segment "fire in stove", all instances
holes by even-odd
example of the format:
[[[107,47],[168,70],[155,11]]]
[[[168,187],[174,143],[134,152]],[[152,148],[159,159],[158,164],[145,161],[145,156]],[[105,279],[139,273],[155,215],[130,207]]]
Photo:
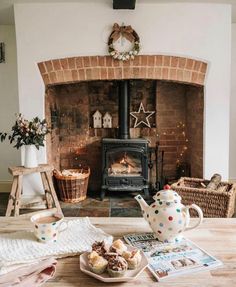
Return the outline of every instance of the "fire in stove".
[[[142,172],[141,163],[140,159],[139,159],[127,154],[127,152],[122,153],[122,157],[120,157],[116,160],[112,162],[110,166],[108,171],[109,173],[109,175],[116,176],[121,176],[125,175],[130,176],[140,176],[140,175]]]

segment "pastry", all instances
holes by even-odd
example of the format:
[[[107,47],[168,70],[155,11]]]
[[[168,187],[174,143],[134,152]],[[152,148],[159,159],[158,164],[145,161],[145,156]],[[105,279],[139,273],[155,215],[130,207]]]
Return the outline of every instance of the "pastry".
[[[119,239],[115,240],[110,248],[110,252],[114,252],[119,254],[120,255],[124,254],[122,253],[128,250],[127,249],[127,248],[125,244]]]
[[[96,241],[92,246],[92,251],[96,251],[100,256],[102,256],[109,251],[109,247],[111,247],[103,241],[99,242]]]
[[[113,259],[115,259],[118,255],[119,257],[119,254],[115,252],[108,252],[106,253],[105,253],[103,257],[107,260],[110,261],[108,260],[112,258]]]
[[[92,251],[88,256],[88,262],[89,266],[92,271],[93,272],[97,274],[102,274],[106,269],[108,262],[106,259],[99,255],[96,251]]]
[[[110,258],[108,262],[107,268],[108,274],[112,277],[120,277],[124,276],[124,275],[128,268],[128,264],[124,258],[120,256],[115,257],[117,258]]]
[[[131,269],[135,269],[140,265],[142,258],[141,253],[140,255],[140,250],[134,250],[130,252],[129,251],[125,251],[122,256],[124,257],[128,264],[128,268]]]

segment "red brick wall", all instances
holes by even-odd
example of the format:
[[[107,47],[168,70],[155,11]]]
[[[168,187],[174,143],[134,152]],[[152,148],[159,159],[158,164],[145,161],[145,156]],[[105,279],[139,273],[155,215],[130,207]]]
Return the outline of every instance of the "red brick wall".
[[[44,62],[38,63],[38,66],[44,82],[45,86],[66,83],[73,83],[81,81],[102,80],[136,79],[170,80],[183,83],[188,83],[200,85],[204,85],[205,76],[207,69],[207,63],[192,59],[181,57],[161,55],[140,55],[135,57],[135,59],[123,62],[124,61],[115,60],[109,56],[94,56],[76,57],[60,59],[50,60]]]
[[[47,135],[46,139],[47,143],[47,159],[49,163],[53,164],[55,168],[60,169],[60,153],[59,136],[60,130],[57,124],[55,124],[57,121],[57,116],[58,108],[57,97],[56,92],[54,88],[48,88],[45,97],[45,116],[48,123],[51,128],[51,133]]]
[[[101,139],[105,137],[117,137],[118,115],[118,92],[116,83],[111,81],[93,81],[74,84],[58,85],[54,87],[48,88],[46,95],[46,118],[53,125],[52,134],[48,137],[47,146],[48,161],[60,169],[77,167],[80,165],[88,165],[91,169],[91,175],[89,185],[89,190],[99,190],[101,185],[101,159]],[[132,80],[130,90],[131,100],[130,111],[137,111],[141,102],[143,103],[146,110],[157,112],[150,119],[151,129],[142,125],[138,128],[133,128],[134,122],[131,118],[130,129],[131,138],[143,137],[149,139],[151,146],[155,146],[156,142],[160,140],[160,148],[165,151],[164,166],[164,172],[166,177],[174,177],[176,172],[176,164],[178,161],[183,162],[191,162],[194,173],[200,174],[202,169],[202,138],[198,135],[202,135],[203,109],[201,109],[203,102],[203,95],[202,88],[169,82],[148,80]],[[108,111],[113,116],[113,129],[94,129],[92,123],[92,115],[97,109],[104,114]],[[154,182],[155,168],[154,166],[152,182]],[[192,115],[192,111],[196,112],[199,116]]]
[[[191,116],[187,117],[187,112],[195,109],[197,99],[202,100],[198,91],[204,84],[207,67],[207,63],[197,60],[180,57],[161,55],[139,55],[133,60],[125,62],[115,60],[108,56],[88,56],[49,60],[37,64],[47,90],[46,96],[46,119],[54,125],[52,133],[47,140],[47,147],[48,161],[52,163],[58,168],[66,168],[76,166],[80,163],[88,164],[92,170],[90,185],[91,190],[100,188],[101,167],[101,147],[100,142],[102,137],[115,137],[117,133],[118,116],[117,91],[114,83],[101,81],[102,80],[139,79],[131,89],[132,98],[133,100],[131,110],[137,110],[141,100],[147,110],[156,110],[156,114],[150,120],[152,128],[141,127],[130,130],[131,137],[144,137],[149,139],[153,147],[158,139],[165,152],[165,173],[169,178],[175,174],[176,161],[194,161],[193,174],[201,174],[202,166],[202,147],[195,142],[202,142],[203,109],[199,108],[197,112],[201,112],[201,120]],[[91,129],[91,116],[97,108],[102,112],[109,111],[113,117],[113,129]],[[198,85],[198,87],[189,88],[184,84]],[[195,126],[202,130],[195,133]],[[186,141],[188,132],[189,134],[189,142]],[[192,98],[189,102],[186,98]],[[131,127],[134,121],[131,120]],[[193,95],[197,97],[192,99]],[[184,130],[186,134],[182,135]]]
[[[191,175],[194,177],[198,177],[202,178],[203,174],[203,122],[204,116],[203,118],[204,110],[204,95],[203,88],[198,87],[188,86],[186,93],[186,97],[187,103],[186,108],[186,129],[188,136],[188,151],[187,153],[188,157],[188,161],[191,162]]]
[[[174,83],[157,81],[157,99],[156,103],[157,117],[157,128],[159,136],[160,146],[161,149],[164,150],[164,172],[166,177],[174,177],[176,172],[176,165],[178,161],[186,161],[186,155],[182,152],[186,144],[185,137],[183,134],[183,125],[186,125],[186,110],[185,95],[186,87],[185,85]]]
[[[191,168],[191,176],[196,177],[203,177],[203,117],[204,113],[203,108],[204,103],[203,88],[168,82],[157,81],[157,99],[156,103],[157,117],[157,129],[159,136],[160,144],[160,148],[165,151],[164,158],[164,173],[166,177],[175,177],[176,167],[177,164],[185,162],[190,164]]]
[[[90,190],[98,190],[101,186],[101,168],[102,164],[101,143],[101,139],[105,137],[116,137],[118,124],[118,91],[116,82],[106,81],[93,81],[74,84],[60,85],[48,89],[46,95],[46,117],[50,124],[53,125],[52,134],[48,136],[47,145],[47,153],[49,162],[59,169],[75,168],[81,165],[88,165],[91,169],[91,175],[89,185]],[[131,111],[137,111],[141,100],[146,109],[155,110],[155,81],[131,81]],[[92,116],[97,109],[104,115],[107,111],[113,116],[113,129],[93,129]],[[131,137],[145,137],[156,143],[155,114],[149,121],[153,127],[151,129],[143,127],[136,129],[132,128],[133,122],[131,119]],[[56,113],[56,117],[52,116]]]

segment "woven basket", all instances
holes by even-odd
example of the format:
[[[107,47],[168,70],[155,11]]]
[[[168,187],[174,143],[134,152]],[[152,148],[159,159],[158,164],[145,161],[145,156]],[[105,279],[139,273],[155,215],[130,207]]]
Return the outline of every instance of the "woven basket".
[[[84,169],[69,169],[69,171],[74,172],[82,173],[84,175],[76,176],[64,176],[60,174],[57,170],[54,170],[54,176],[57,189],[60,200],[61,200],[68,203],[74,203],[79,202],[85,199],[86,199],[88,183],[89,178],[90,174],[90,170],[91,169],[88,168]]]
[[[179,181],[171,185],[171,188],[177,192],[182,198],[182,204],[187,205],[194,203],[200,206],[202,210],[205,217],[230,217],[234,214],[235,206],[236,184],[225,182],[221,182],[218,187],[217,190],[213,190],[204,188],[202,184],[206,186],[209,182],[209,180],[194,178],[182,177]],[[193,210],[190,211],[191,216],[196,217],[197,213]]]

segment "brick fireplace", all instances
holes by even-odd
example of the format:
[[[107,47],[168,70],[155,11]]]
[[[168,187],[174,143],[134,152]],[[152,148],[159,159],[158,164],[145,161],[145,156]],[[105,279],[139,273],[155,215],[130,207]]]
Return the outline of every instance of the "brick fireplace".
[[[157,55],[153,56],[140,55],[132,61],[124,62],[117,61],[107,56],[76,57],[46,61],[38,64],[46,89],[45,99],[46,117],[52,126],[52,133],[47,139],[47,155],[48,161],[60,169],[85,165],[89,165],[91,169],[90,190],[100,190],[102,183],[102,148],[101,144],[103,138],[118,138],[118,97],[117,80],[129,79],[131,83],[130,94],[130,111],[137,111],[140,103],[144,104],[147,110],[155,111],[155,115],[150,118],[151,128],[143,126],[133,128],[134,123],[132,118],[130,124],[130,135],[133,139],[142,137],[150,141],[150,146],[154,146],[158,140],[161,148],[164,152],[164,174],[166,178],[172,178],[176,176],[176,166],[180,163],[189,163],[191,167],[191,175],[199,177],[203,176],[203,134],[204,84],[207,67],[206,63],[187,58]],[[92,115],[98,108],[102,113],[109,112],[113,117],[113,129],[94,129],[92,123]],[[148,180],[155,181],[154,176]]]

